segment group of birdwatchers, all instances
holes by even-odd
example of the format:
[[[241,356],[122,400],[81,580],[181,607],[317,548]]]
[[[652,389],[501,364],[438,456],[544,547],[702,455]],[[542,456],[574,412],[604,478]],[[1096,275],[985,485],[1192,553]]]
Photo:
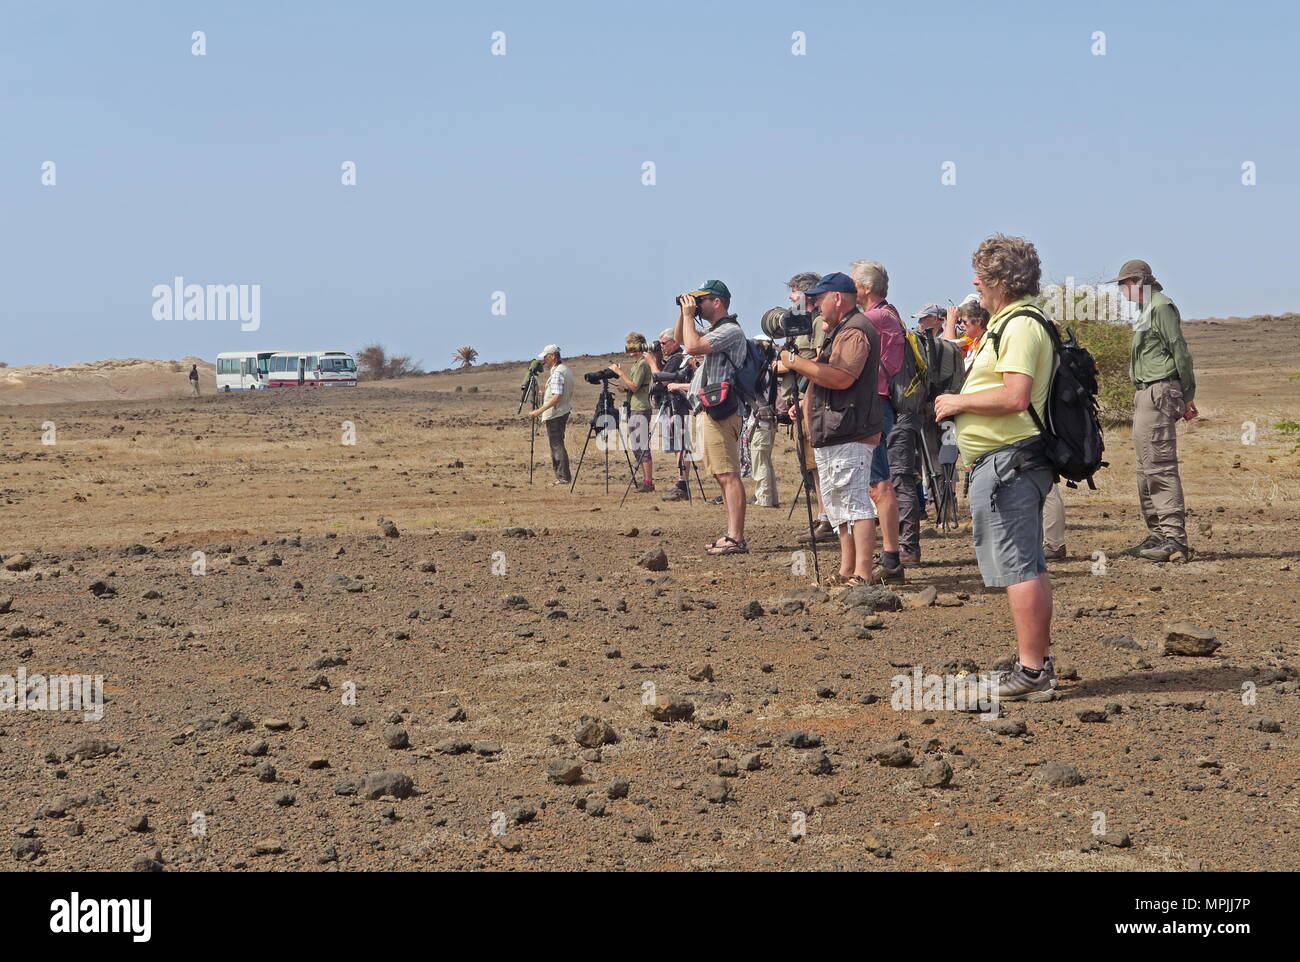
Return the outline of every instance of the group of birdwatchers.
[[[995,675],[995,698],[1049,700],[1056,684],[1051,653],[1052,588],[1046,561],[1066,557],[1064,505],[1044,434],[1049,387],[1057,370],[1059,339],[1041,304],[1041,265],[1035,246],[1023,238],[996,234],[982,242],[972,256],[974,292],[957,306],[926,305],[913,315],[918,329],[909,333],[897,309],[888,301],[889,275],[878,261],[856,261],[844,272],[795,274],[787,283],[791,303],[816,315],[811,333],[771,348],[772,369],[783,387],[775,404],[744,405],[728,388],[746,364],[750,343],[730,307],[731,292],[719,279],[678,296],[679,317],[650,350],[639,333],[626,339],[630,365],[609,365],[627,399],[626,437],[636,469],[635,491],[655,491],[649,441],[656,425],[662,451],[677,455],[675,484],[663,500],[688,500],[688,470],[696,461],[718,481],[727,529],[703,549],[711,556],[746,554],[746,508],[779,506],[771,453],[778,423],[798,422],[816,521],[803,539],[839,540],[840,566],[822,585],[904,584],[907,567],[921,564],[921,525],[929,493],[917,487],[921,446],[934,453],[949,440],[965,467],[976,560],[985,585],[1006,589],[1019,649],[1015,668]],[[1135,389],[1133,429],[1139,498],[1146,534],[1128,553],[1151,562],[1190,561],[1175,424],[1197,418],[1192,360],[1182,333],[1180,315],[1144,260],[1129,260],[1111,281],[1135,310],[1129,374]],[[527,416],[541,419],[547,430],[557,485],[571,483],[565,436],[575,379],[553,343],[539,355],[547,369],[545,400]],[[931,389],[919,411],[896,411],[896,383],[908,349],[918,351]],[[748,468],[756,485],[748,499],[742,478]]]

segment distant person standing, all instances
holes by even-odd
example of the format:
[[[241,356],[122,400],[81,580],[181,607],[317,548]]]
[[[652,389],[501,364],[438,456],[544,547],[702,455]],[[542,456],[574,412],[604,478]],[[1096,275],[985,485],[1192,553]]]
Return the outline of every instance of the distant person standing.
[[[894,428],[895,414],[890,391],[890,382],[903,366],[905,334],[901,318],[896,308],[887,301],[889,279],[885,268],[879,262],[859,260],[851,264],[852,277],[857,287],[857,305],[879,334],[878,396],[877,407],[882,416],[881,437],[873,452],[870,490],[879,520],[881,551],[881,563],[873,574],[882,582],[901,583],[905,581],[904,565],[900,556],[899,529],[899,505],[893,481],[890,454],[896,443],[891,437]],[[895,465],[910,465],[905,457],[895,459]],[[909,419],[905,418],[900,430],[907,425]]]
[[[199,396],[200,392],[199,387],[199,375],[196,364],[192,364],[191,369],[188,375],[192,396]]]
[[[880,335],[858,305],[858,287],[850,276],[836,271],[825,276],[806,293],[814,303],[826,338],[815,362],[785,350],[779,360],[792,373],[809,378],[810,391],[791,416],[804,418],[818,464],[823,504],[841,545],[840,570],[822,582],[828,586],[873,584],[873,560],[877,510],[870,491],[871,468],[875,447],[880,443],[883,423],[878,403],[878,370]]]
[[[564,439],[571,407],[571,399],[575,384],[573,376],[568,367],[562,363],[559,346],[553,344],[545,347],[537,359],[543,361],[549,372],[544,402],[540,407],[528,413],[528,417],[540,419],[546,427],[556,485],[571,483],[570,466]]]
[[[755,481],[754,497],[749,501],[759,507],[775,508],[780,506],[772,457],[776,430],[776,408],[766,403],[767,398],[761,398],[752,410],[748,427],[748,443],[752,475]],[[754,340],[771,347],[771,340],[765,335],[755,335]]]
[[[957,306],[948,308],[943,337],[956,343],[964,359],[964,369],[968,374],[989,320],[989,313],[982,307],[978,295],[970,295]],[[959,320],[963,328],[958,330]]]
[[[611,363],[608,368],[616,374],[623,389],[627,394],[627,442],[636,465],[640,465],[642,477],[633,485],[637,493],[651,493],[655,491],[651,449],[651,420],[653,412],[650,393],[652,372],[645,336],[638,332],[629,332],[625,339],[625,352],[635,359],[627,372],[617,363]]]
[[[1131,260],[1125,263],[1116,278],[1107,283],[1118,283],[1122,296],[1142,309],[1134,327],[1129,373],[1135,387],[1133,437],[1136,451],[1139,499],[1149,536],[1126,553],[1155,562],[1188,561],[1193,555],[1185,529],[1185,504],[1177,454],[1176,425],[1180,419],[1194,420],[1199,414],[1193,400],[1196,389],[1192,358],[1183,336],[1179,311],[1166,295],[1145,260]]]
[[[740,473],[739,441],[741,432],[739,401],[734,391],[721,392],[720,384],[733,381],[744,362],[747,350],[746,339],[735,314],[730,313],[731,292],[722,281],[706,280],[700,288],[678,295],[680,310],[673,336],[687,354],[702,359],[690,386],[691,403],[696,407],[697,436],[706,471],[715,477],[723,491],[722,497],[727,517],[727,532],[706,546],[707,553],[715,556],[746,553],[748,549],[745,537],[746,496]],[[704,320],[709,328],[701,334],[694,325],[697,316]]]
[[[684,383],[674,389],[662,383],[655,383],[651,389],[652,400],[658,398],[658,418],[662,453],[675,455],[677,459],[678,478],[675,484],[661,500],[667,501],[689,501],[688,484],[688,460],[689,438],[688,421],[690,410]],[[673,328],[668,328],[661,332],[658,340],[662,362],[657,373],[684,376],[688,358],[675,339]]]
[[[1055,477],[1045,443],[1027,408],[1045,411],[1055,356],[1052,341],[1041,320],[1044,316],[1035,303],[1040,293],[1041,266],[1035,246],[1024,239],[997,234],[981,243],[972,258],[981,303],[991,316],[961,393],[942,394],[934,400],[937,420],[955,419],[956,440],[968,468],[969,498],[976,558],[985,586],[1006,589],[1017,642],[1018,660],[1013,670],[995,673],[982,685],[1002,700],[1052,700],[1056,683],[1051,657],[1052,588],[1043,554],[1042,508]]]

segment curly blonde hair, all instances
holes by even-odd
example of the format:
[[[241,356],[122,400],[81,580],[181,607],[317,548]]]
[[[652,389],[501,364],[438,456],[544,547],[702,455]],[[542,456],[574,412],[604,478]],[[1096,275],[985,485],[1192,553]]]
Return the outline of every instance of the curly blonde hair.
[[[1007,236],[999,233],[991,236],[982,242],[972,256],[972,264],[981,281],[993,286],[999,286],[1008,300],[1017,300],[1021,298],[1040,295],[1041,265],[1035,246],[1024,238]]]

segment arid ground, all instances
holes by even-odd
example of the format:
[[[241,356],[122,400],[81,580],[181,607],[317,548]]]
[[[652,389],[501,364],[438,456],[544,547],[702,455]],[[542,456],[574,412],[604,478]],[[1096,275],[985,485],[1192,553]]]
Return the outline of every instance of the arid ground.
[[[721,507],[634,495],[619,509],[626,469],[615,451],[609,495],[594,441],[574,494],[552,485],[543,436],[528,484],[528,424],[515,415],[523,364],[340,389],[200,397],[160,399],[28,404],[0,408],[2,675],[101,675],[108,701],[98,722],[72,711],[10,709],[0,714],[0,856],[14,869],[317,870],[448,869],[1290,870],[1300,841],[1300,603],[1300,468],[1273,424],[1300,411],[1293,326],[1269,320],[1188,324],[1200,379],[1200,420],[1179,430],[1195,561],[1163,567],[1119,554],[1142,536],[1128,431],[1112,430],[1098,491],[1067,491],[1070,559],[1052,565],[1060,697],[1051,703],[1004,705],[997,721],[966,712],[891,708],[894,676],[990,668],[1014,650],[1005,595],[981,588],[968,529],[928,537],[896,611],[850,606],[813,588],[795,553],[802,510],[785,520],[795,474],[793,445],[778,442],[782,510],[750,509],[750,555],[709,559],[701,548],[722,530]],[[1213,633],[1220,647],[1204,656],[1165,655],[1167,626],[1181,621]],[[576,465],[596,389],[581,383],[568,445]],[[662,547],[667,570],[641,568],[636,559]],[[660,491],[672,481],[669,463],[658,460]],[[579,375],[604,361],[576,359]]]

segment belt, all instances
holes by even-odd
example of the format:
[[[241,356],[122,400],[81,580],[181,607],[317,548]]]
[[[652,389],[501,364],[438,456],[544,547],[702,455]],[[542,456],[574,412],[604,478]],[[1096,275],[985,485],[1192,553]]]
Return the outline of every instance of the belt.
[[[1144,382],[1138,381],[1134,382],[1137,390],[1143,390],[1156,384],[1172,381],[1179,380],[1178,375],[1171,375],[1166,377],[1150,381]]]

